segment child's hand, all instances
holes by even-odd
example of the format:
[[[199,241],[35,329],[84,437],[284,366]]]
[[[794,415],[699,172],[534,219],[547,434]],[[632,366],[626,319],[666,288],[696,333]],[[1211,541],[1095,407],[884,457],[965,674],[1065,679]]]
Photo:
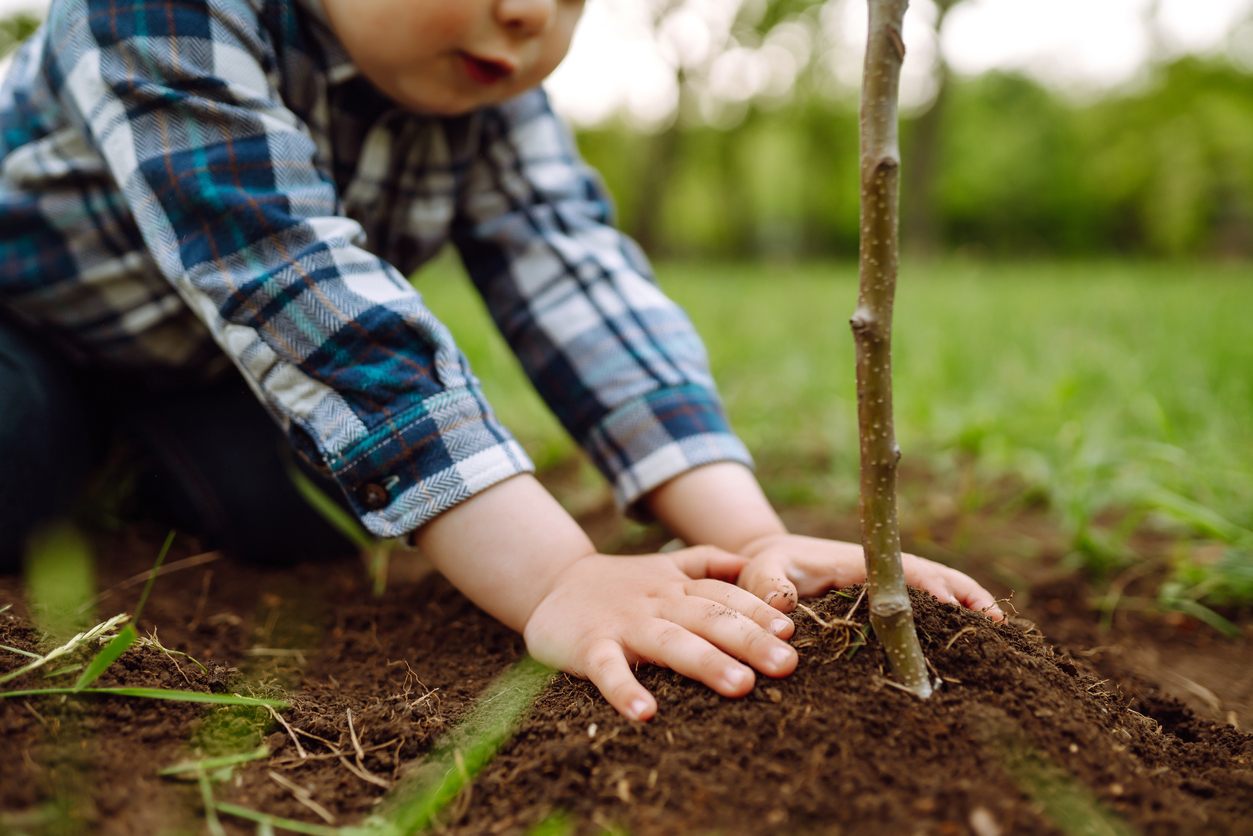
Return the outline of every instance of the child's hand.
[[[783,534],[764,537],[747,544],[740,552],[751,560],[739,577],[738,584],[782,612],[794,611],[799,596],[815,596],[833,588],[840,588],[866,581],[863,547],[855,544],[796,535]],[[907,583],[925,590],[942,602],[959,604],[985,614],[998,621],[1004,617],[993,596],[967,575],[933,561],[904,553],[902,557]]]
[[[622,558],[592,553],[560,572],[549,592],[531,614],[523,632],[530,653],[541,662],[592,681],[614,708],[631,719],[646,720],[656,714],[656,700],[636,679],[631,668],[641,662],[668,667],[728,697],[741,697],[753,689],[755,668],[771,677],[785,677],[796,668],[797,654],[784,640],[795,630],[790,619],[732,582],[749,561],[711,547],[699,547],[669,554]]]

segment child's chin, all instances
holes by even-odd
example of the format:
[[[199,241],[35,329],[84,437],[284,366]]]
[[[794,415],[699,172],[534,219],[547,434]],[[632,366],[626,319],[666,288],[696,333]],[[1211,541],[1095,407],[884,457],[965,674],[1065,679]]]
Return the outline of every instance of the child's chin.
[[[464,115],[482,107],[503,101],[505,96],[494,96],[483,93],[475,96],[453,91],[437,93],[424,91],[418,94],[394,96],[398,103],[407,110],[419,114],[443,117],[454,117]]]

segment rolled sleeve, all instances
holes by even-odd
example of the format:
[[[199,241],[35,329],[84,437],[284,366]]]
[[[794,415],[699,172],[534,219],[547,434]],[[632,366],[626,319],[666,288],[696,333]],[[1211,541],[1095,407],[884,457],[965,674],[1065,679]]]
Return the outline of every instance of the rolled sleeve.
[[[705,349],[685,312],[660,291],[638,246],[612,226],[611,204],[597,176],[579,159],[568,131],[551,111],[544,92],[537,90],[484,114],[482,152],[468,172],[452,237],[492,316],[546,403],[610,482],[620,507],[635,514],[635,503],[653,488],[692,468],[720,460],[753,464],[745,447],[731,431],[710,373]]]
[[[337,192],[305,124],[283,105],[267,68],[276,64],[251,5],[235,0],[183,5],[71,0],[54,5],[50,21],[60,96],[104,158],[162,274],[199,317],[302,452],[325,463],[367,528],[379,536],[399,536],[490,485],[534,467],[493,413],[450,334],[396,269],[364,249],[362,227],[343,216]]]

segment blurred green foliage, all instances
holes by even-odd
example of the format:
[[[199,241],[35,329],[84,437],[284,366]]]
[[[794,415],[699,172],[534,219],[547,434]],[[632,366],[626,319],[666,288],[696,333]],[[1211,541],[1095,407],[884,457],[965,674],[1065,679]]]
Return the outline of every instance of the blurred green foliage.
[[[1156,256],[1253,255],[1253,105],[1253,76],[1224,60],[1187,57],[1155,68],[1144,85],[1083,104],[1069,100],[1022,76],[997,72],[952,82],[936,139],[933,213],[944,249],[1003,255],[1151,254]],[[858,211],[856,102],[834,100],[812,91],[777,109],[753,109],[733,130],[681,125],[670,182],[655,206],[641,206],[640,172],[651,166],[656,139],[616,126],[580,132],[580,145],[589,162],[600,170],[618,202],[623,227],[634,230],[643,215],[657,213],[663,220],[653,248],[658,254],[729,257],[752,255],[849,256],[856,254]],[[903,121],[903,163],[909,165],[917,118]],[[918,198],[905,191],[904,203]]]
[[[93,616],[89,606],[95,592],[95,565],[91,547],[84,535],[71,523],[60,521],[41,526],[28,540],[25,558],[25,584],[36,623],[53,645],[62,645],[74,635],[90,626]]]
[[[28,13],[20,13],[0,19],[0,58],[3,58],[34,32],[40,23],[40,19]]]
[[[897,306],[894,345],[898,434],[908,468],[921,464],[930,481],[925,490],[951,496],[960,508],[980,503],[979,490],[1010,474],[1024,501],[1045,503],[1070,535],[1076,563],[1098,574],[1119,571],[1135,558],[1129,537],[1144,525],[1197,545],[1179,553],[1177,579],[1201,601],[1253,603],[1248,561],[1253,548],[1253,362],[1253,342],[1246,338],[1253,315],[1253,267],[1101,261],[992,263],[954,260],[904,264]],[[856,265],[840,262],[758,265],[735,262],[661,262],[657,269],[665,291],[685,306],[704,338],[734,426],[754,453],[768,494],[782,502],[813,501],[852,513],[856,503],[858,458],[852,339],[847,326],[857,295]],[[446,259],[418,276],[417,285],[466,351],[493,404],[542,468],[569,460],[575,449],[526,382],[455,263]]]

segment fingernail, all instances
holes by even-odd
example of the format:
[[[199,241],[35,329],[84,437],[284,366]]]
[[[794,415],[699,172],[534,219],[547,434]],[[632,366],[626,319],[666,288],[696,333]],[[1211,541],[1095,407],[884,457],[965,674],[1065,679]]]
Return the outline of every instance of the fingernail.
[[[789,646],[775,648],[771,653],[770,657],[774,666],[780,668],[790,661],[793,651]]]
[[[746,680],[748,676],[747,672],[739,668],[734,668],[728,670],[724,675],[724,680],[730,689],[738,689]]]
[[[764,603],[770,604],[773,599],[780,594],[777,590],[768,594],[764,599]]]
[[[640,720],[648,708],[648,701],[642,698],[638,698],[632,701],[628,707],[628,712],[633,720]]]
[[[771,622],[770,629],[776,635],[778,635],[785,631],[790,622],[785,619],[777,618]]]

